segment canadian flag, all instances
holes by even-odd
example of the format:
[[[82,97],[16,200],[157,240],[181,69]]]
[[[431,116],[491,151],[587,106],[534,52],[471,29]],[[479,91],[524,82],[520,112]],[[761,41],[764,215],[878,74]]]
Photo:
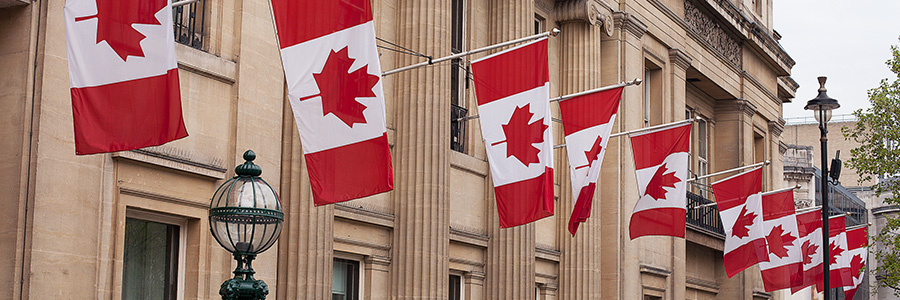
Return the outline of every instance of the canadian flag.
[[[844,286],[845,299],[853,299],[854,296],[859,286],[865,278],[865,273],[861,272],[866,265],[868,253],[867,226],[862,227],[850,230],[846,233],[849,251],[848,251],[851,257],[850,264],[850,275],[852,276],[853,284],[848,286]]]
[[[64,11],[76,154],[80,155],[129,150],[158,145],[187,136],[182,116],[177,65],[170,2],[165,0],[132,0],[112,1],[90,0],[66,0]]]
[[[632,213],[629,226],[630,238],[634,239],[641,236],[656,235],[684,237],[686,212],[686,182],[688,178],[689,152],[691,123],[676,125],[633,135],[630,136],[632,146],[638,186],[639,198]]]
[[[802,268],[802,283],[791,287],[792,293],[799,291],[818,282],[822,281],[823,273],[822,227],[821,210],[814,210],[803,213],[796,214],[799,238],[797,242],[800,246],[803,267]]]
[[[764,227],[762,223],[762,202],[761,198],[762,174],[762,167],[751,170],[713,183],[712,187],[725,231],[724,262],[726,273],[729,279],[743,270],[760,262],[768,261],[769,257],[766,242]]]
[[[317,0],[272,0],[272,4],[290,101],[298,128],[316,205],[332,204],[393,190],[393,176],[391,158],[386,132],[386,122],[380,64],[375,42],[375,31],[370,0],[321,1]]]
[[[794,206],[793,190],[774,193],[763,193],[762,198],[762,210],[763,224],[768,251],[768,261],[760,262],[760,268],[765,290],[768,292],[800,285],[803,283],[802,270],[803,266],[801,246],[798,239],[799,231]]]
[[[830,287],[833,288],[853,285],[853,279],[851,273],[851,265],[850,267],[851,256],[848,250],[848,246],[847,233],[845,227],[845,215],[841,215],[829,218],[829,240],[830,270],[829,274],[830,278]],[[825,284],[821,283],[818,287],[819,290],[823,290]]]
[[[554,214],[553,152],[550,110],[549,105],[549,81],[547,42],[545,38],[472,61],[472,68],[482,131],[494,186],[501,228],[519,226]]]
[[[577,197],[568,227],[570,233],[574,236],[580,223],[585,222],[590,216],[593,197],[596,187],[596,183],[600,173],[601,165],[609,138],[618,109],[623,88],[621,87],[560,101],[559,106],[565,138],[573,193]]]

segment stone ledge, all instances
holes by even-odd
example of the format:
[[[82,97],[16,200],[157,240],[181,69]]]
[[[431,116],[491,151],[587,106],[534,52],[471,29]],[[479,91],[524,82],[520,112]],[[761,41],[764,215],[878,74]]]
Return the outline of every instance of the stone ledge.
[[[379,212],[372,210],[365,209],[361,207],[355,207],[339,203],[334,205],[335,210],[334,212],[334,216],[350,220],[374,225],[389,228],[393,228],[394,224],[394,216],[390,214]]]
[[[487,248],[489,239],[490,238],[486,235],[476,233],[453,228],[451,227],[449,230],[450,241],[452,241],[475,246],[483,248]]]
[[[185,172],[215,179],[224,179],[227,171],[220,160],[213,158],[206,158],[196,157],[188,153],[179,153],[179,149],[159,146],[127,151],[114,152],[111,156],[115,159],[125,159],[182,171]]]
[[[195,49],[188,46],[176,43],[176,54],[178,61],[179,68],[209,77],[221,81],[231,84],[235,83],[236,79],[236,63],[231,61],[200,50]]]

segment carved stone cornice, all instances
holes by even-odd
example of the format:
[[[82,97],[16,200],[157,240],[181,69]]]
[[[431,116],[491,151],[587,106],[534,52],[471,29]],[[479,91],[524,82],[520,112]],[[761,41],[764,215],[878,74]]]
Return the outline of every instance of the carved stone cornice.
[[[569,0],[567,1],[560,1],[556,2],[554,10],[557,18],[557,22],[563,23],[574,22],[585,22],[593,26],[598,26],[604,24],[604,14],[600,11],[604,10],[599,4],[592,0]]]
[[[784,155],[788,149],[787,144],[782,141],[780,141],[779,144],[779,153],[782,155]]]
[[[742,66],[742,49],[739,43],[730,35],[712,18],[705,12],[695,5],[690,1],[684,1],[684,21],[689,28],[721,54],[734,66],[741,70]]]
[[[757,107],[751,102],[747,100],[743,99],[735,99],[731,100],[722,100],[716,101],[716,112],[742,112],[749,117],[752,117],[757,111]]]
[[[486,277],[485,273],[476,271],[470,271],[463,274],[467,284],[472,284],[483,285]]]
[[[784,130],[785,126],[785,121],[780,118],[776,121],[770,121],[768,125],[769,125],[769,130],[772,135],[777,138],[781,136]],[[787,148],[785,144],[785,152]],[[784,151],[781,152],[784,153]]]
[[[683,70],[687,70],[692,65],[692,60],[686,53],[679,49],[669,49],[669,60],[676,66]]]
[[[630,33],[636,37],[640,38],[648,31],[648,27],[641,21],[633,15],[629,13],[625,12],[615,12],[613,15],[614,22],[616,27],[624,29],[626,32]]]

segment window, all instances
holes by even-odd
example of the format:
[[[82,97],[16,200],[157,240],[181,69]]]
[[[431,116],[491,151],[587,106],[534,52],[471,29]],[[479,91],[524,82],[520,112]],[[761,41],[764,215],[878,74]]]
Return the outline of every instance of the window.
[[[359,262],[357,261],[337,258],[334,258],[333,263],[332,297],[332,300],[359,300]]]
[[[464,58],[456,58],[451,60],[451,76],[450,80],[451,108],[451,139],[450,143],[452,151],[465,152],[465,121],[458,120],[468,114],[464,104],[465,96],[465,90],[468,89],[468,68]],[[460,53],[464,51],[464,42],[465,32],[464,28],[465,10],[465,0],[452,0],[451,5],[451,53]]]
[[[458,275],[450,275],[449,280],[449,295],[448,300],[462,300],[461,289],[461,277]]]
[[[544,27],[545,22],[545,18],[541,17],[541,16],[536,14],[535,16],[534,23],[534,34],[538,34],[543,32],[545,31]]]
[[[708,174],[709,163],[708,150],[708,123],[706,119],[702,118],[697,123],[697,133],[698,168],[697,171],[698,176],[704,176]],[[708,183],[709,178],[702,178],[698,183],[703,187],[698,194],[707,199],[710,199],[707,189],[709,182]]]
[[[177,42],[200,50],[204,50],[205,38],[206,33],[205,30],[206,0],[198,0],[191,3],[179,6],[173,8],[174,35]],[[173,0],[173,3],[179,1]]]
[[[122,299],[128,300],[135,299],[177,299],[179,291],[179,265],[183,263],[179,259],[181,252],[181,226],[129,217],[126,217],[125,231],[122,291]]]

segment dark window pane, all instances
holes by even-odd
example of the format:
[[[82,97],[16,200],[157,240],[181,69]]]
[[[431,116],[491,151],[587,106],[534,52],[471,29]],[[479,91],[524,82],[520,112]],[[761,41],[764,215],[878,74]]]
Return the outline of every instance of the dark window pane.
[[[125,235],[123,277],[122,298],[126,300],[135,299],[159,299],[163,300],[176,299],[177,279],[178,226],[136,219],[126,218]]]
[[[333,263],[332,296],[332,300],[359,300],[358,290],[359,292],[359,262],[357,261],[334,258]]]
[[[449,300],[461,300],[461,277],[456,275],[450,275],[449,280]]]

